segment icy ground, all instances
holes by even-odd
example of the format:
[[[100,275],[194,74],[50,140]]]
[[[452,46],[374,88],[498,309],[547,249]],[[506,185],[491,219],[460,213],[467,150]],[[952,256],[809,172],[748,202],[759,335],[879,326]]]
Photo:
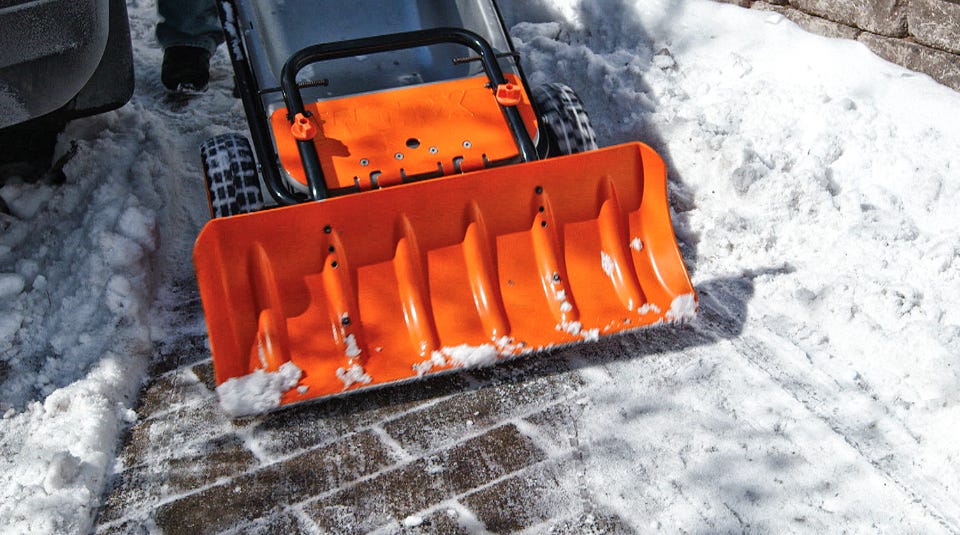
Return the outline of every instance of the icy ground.
[[[778,15],[699,0],[517,0],[501,2],[533,83],[564,80],[581,95],[604,145],[640,138],[655,147],[669,161],[675,227],[701,298],[702,317],[689,327],[704,343],[651,355],[626,339],[623,354],[605,366],[586,367],[588,403],[576,422],[585,450],[583,473],[570,478],[570,493],[588,492],[639,530],[960,532],[960,214],[960,96],[924,77],[879,60],[859,44],[807,35]],[[191,291],[190,245],[206,216],[195,147],[208,136],[243,128],[240,105],[230,96],[230,75],[222,54],[216,58],[212,90],[185,106],[166,100],[157,80],[160,53],[152,36],[156,5],[143,0],[129,2],[139,84],[132,102],[120,110],[72,123],[62,141],[77,140],[80,153],[67,165],[65,185],[6,183],[0,194],[15,214],[0,221],[0,533],[89,532],[124,427],[133,422],[140,383],[147,378],[153,345],[172,336],[169,311]]]

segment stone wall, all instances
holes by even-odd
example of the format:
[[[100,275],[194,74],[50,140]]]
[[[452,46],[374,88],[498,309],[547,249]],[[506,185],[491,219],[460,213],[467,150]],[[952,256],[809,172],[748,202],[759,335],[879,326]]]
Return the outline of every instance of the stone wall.
[[[960,0],[717,0],[745,7],[778,12],[808,31],[826,36],[858,40],[883,58],[913,70],[925,73],[947,86],[960,92]]]

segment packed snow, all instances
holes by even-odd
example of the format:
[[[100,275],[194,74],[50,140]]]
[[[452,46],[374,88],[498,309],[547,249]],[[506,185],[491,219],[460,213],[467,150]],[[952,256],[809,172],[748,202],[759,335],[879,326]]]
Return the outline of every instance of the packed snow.
[[[666,321],[675,322],[682,322],[691,320],[696,317],[697,306],[695,294],[682,294],[673,299],[670,307],[665,316]]]
[[[303,373],[301,369],[292,362],[285,362],[274,372],[269,372],[263,369],[256,369],[252,373],[239,377],[229,379],[217,386],[216,390],[221,406],[226,413],[235,417],[257,414],[269,411],[279,406],[282,395],[297,385]]]
[[[960,211],[960,96],[928,78],[880,60],[859,43],[808,35],[779,15],[700,0],[516,0],[501,2],[532,85],[559,80],[572,86],[586,103],[602,146],[639,139],[658,149],[668,163],[673,223],[707,314],[687,326],[707,342],[649,354],[635,337],[601,347],[624,352],[613,364],[581,370],[588,387],[576,425],[585,451],[580,474],[567,483],[571,493],[588,493],[640,531],[837,531],[960,532],[960,453]],[[166,100],[158,81],[161,54],[152,35],[156,5],[148,0],[129,4],[139,86],[131,103],[119,110],[70,123],[61,141],[61,154],[74,139],[80,149],[66,167],[66,184],[30,183],[6,176],[0,194],[11,213],[0,217],[0,533],[81,533],[89,531],[113,466],[121,432],[136,420],[136,400],[156,343],[178,335],[168,313],[190,272],[191,243],[207,217],[195,148],[206,137],[243,128],[242,108],[230,95],[232,84],[222,49],[216,59],[212,90],[184,105]],[[690,299],[670,307],[677,318],[689,314]],[[363,380],[363,369],[344,371],[344,377]]]

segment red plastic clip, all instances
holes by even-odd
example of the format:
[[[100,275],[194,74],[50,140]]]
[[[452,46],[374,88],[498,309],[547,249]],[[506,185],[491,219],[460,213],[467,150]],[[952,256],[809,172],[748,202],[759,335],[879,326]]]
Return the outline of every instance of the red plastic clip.
[[[306,141],[313,140],[319,133],[319,127],[313,119],[304,115],[303,113],[298,113],[294,118],[294,120],[291,126],[291,132],[294,138],[301,141]]]
[[[508,83],[498,85],[496,91],[496,98],[499,104],[503,106],[518,106],[522,101],[522,88],[518,85]]]

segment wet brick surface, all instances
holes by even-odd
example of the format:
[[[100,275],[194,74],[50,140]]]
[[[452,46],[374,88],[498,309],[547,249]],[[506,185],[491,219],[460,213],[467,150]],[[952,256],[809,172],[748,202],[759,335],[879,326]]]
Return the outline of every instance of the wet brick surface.
[[[624,533],[618,519],[602,513],[576,493],[576,419],[581,414],[584,381],[578,370],[579,361],[560,354],[523,359],[487,369],[448,374],[413,383],[287,408],[254,418],[231,420],[224,415],[215,397],[213,369],[205,346],[192,336],[183,336],[173,346],[161,347],[153,378],[142,396],[137,423],[130,429],[119,456],[118,470],[96,520],[95,533],[377,533],[392,534],[502,532]]]

